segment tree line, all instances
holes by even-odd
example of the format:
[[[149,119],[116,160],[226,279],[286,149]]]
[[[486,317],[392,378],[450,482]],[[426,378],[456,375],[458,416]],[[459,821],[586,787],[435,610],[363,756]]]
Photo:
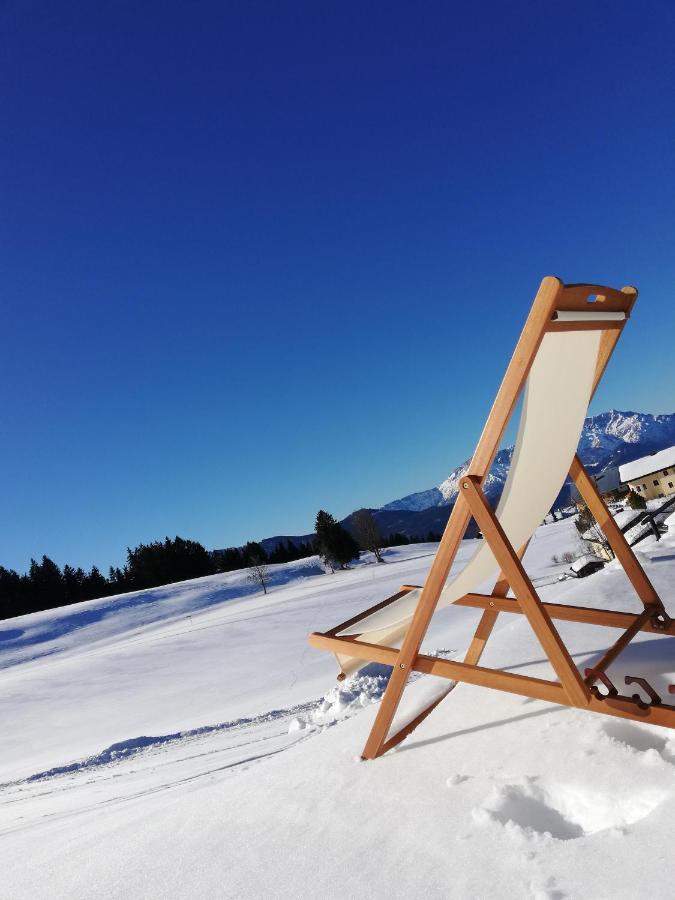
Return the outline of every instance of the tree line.
[[[279,541],[269,553],[260,542],[250,541],[240,547],[231,547],[221,551],[207,551],[201,543],[177,536],[127,549],[126,563],[121,567],[110,567],[106,578],[95,565],[89,571],[67,564],[61,569],[49,556],[43,555],[40,562],[32,558],[28,572],[22,574],[0,565],[0,618],[6,618],[127,592],[146,589],[171,583],[239,569],[250,569],[266,576],[266,567],[271,564],[288,562],[318,554],[328,571],[345,568],[365,550],[372,552],[377,562],[383,562],[382,552],[385,547],[425,541],[439,541],[440,535],[433,532],[417,537],[409,537],[397,532],[383,537],[371,512],[364,509],[353,513],[349,532],[329,513],[321,509],[316,516],[315,535],[307,542]],[[254,579],[266,590],[267,580],[263,583],[258,575]]]

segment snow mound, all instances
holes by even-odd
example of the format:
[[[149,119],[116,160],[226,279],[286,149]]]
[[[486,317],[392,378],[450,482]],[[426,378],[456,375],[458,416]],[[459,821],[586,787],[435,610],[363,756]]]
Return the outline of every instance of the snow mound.
[[[323,728],[350,717],[366,707],[380,700],[389,680],[390,667],[378,664],[371,664],[343,682],[336,685],[323,697],[319,703],[304,716],[294,718],[289,725],[289,733],[308,729],[313,730]]]

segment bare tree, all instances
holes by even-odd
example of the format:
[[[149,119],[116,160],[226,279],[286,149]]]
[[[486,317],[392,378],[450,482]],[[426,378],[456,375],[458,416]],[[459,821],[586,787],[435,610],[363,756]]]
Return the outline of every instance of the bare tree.
[[[606,537],[597,522],[588,508],[585,504],[578,504],[579,514],[575,521],[575,525],[582,539],[588,541],[592,541],[601,545],[606,554],[608,559],[614,559],[614,553]]]
[[[353,514],[352,521],[352,525],[354,536],[361,549],[367,550],[373,553],[377,562],[380,563],[384,562],[382,555],[382,547],[383,541],[377,524],[370,511],[364,508],[357,511]]]
[[[267,592],[267,586],[269,582],[269,567],[262,557],[256,555],[251,558],[251,562],[247,579],[249,582],[261,586],[265,595]]]

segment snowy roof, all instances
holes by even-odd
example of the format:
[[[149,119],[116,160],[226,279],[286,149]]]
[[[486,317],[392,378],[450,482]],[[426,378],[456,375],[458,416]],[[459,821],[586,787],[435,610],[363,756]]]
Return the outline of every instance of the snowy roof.
[[[675,511],[668,516],[664,519],[663,524],[670,528],[675,527]]]
[[[588,564],[592,562],[600,562],[604,564],[604,561],[600,559],[600,558],[593,554],[585,554],[573,562],[571,566],[572,571],[578,572],[582,569]]]
[[[649,474],[675,466],[675,445],[658,452],[641,458],[629,463],[624,464],[619,467],[619,473],[622,482],[626,482],[649,475]]]

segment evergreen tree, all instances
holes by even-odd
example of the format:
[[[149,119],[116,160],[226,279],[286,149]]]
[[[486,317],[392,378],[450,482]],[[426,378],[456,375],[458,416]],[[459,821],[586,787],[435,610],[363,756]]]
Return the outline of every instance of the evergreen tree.
[[[133,551],[128,547],[126,571],[130,589],[148,588],[177,581],[181,581],[212,574],[215,568],[211,556],[201,544],[178,537],[172,540],[167,537],[164,542],[154,542],[150,544],[140,544]]]
[[[57,564],[44,554],[39,564],[32,558],[29,574],[30,588],[29,611],[35,611],[58,607],[65,603],[65,591],[61,571]]]
[[[247,567],[255,563],[266,563],[268,560],[267,555],[263,547],[260,543],[253,541],[248,541],[242,549],[242,553],[244,562],[244,567]]]
[[[27,611],[25,607],[27,597],[25,587],[25,576],[22,578],[16,571],[6,569],[0,565],[0,619],[13,617],[21,614]]]
[[[409,537],[401,533],[394,532],[389,534],[384,543],[385,546],[390,547],[395,546],[406,545],[412,542]]]
[[[289,561],[294,558],[292,551],[289,556],[289,551],[282,541],[279,541],[272,552],[269,556],[269,562],[274,563],[284,563]]]
[[[92,566],[90,572],[84,577],[83,584],[83,590],[84,594],[87,599],[96,599],[106,595],[108,585],[104,577],[96,566]]]
[[[345,568],[354,558],[358,558],[359,552],[358,546],[351,536],[334,518],[331,514],[323,510],[319,510],[316,518],[315,529],[317,537],[317,550],[323,561],[333,572],[336,567]]]
[[[80,568],[76,569],[65,563],[62,574],[64,588],[65,602],[69,604],[78,602],[84,598],[83,588],[84,576],[84,571]]]
[[[646,509],[647,504],[644,497],[636,491],[631,490],[629,494],[627,502],[630,507],[637,510],[640,509]]]
[[[245,568],[245,564],[242,553],[240,548],[230,547],[217,554],[216,561],[217,569],[220,573]]]

